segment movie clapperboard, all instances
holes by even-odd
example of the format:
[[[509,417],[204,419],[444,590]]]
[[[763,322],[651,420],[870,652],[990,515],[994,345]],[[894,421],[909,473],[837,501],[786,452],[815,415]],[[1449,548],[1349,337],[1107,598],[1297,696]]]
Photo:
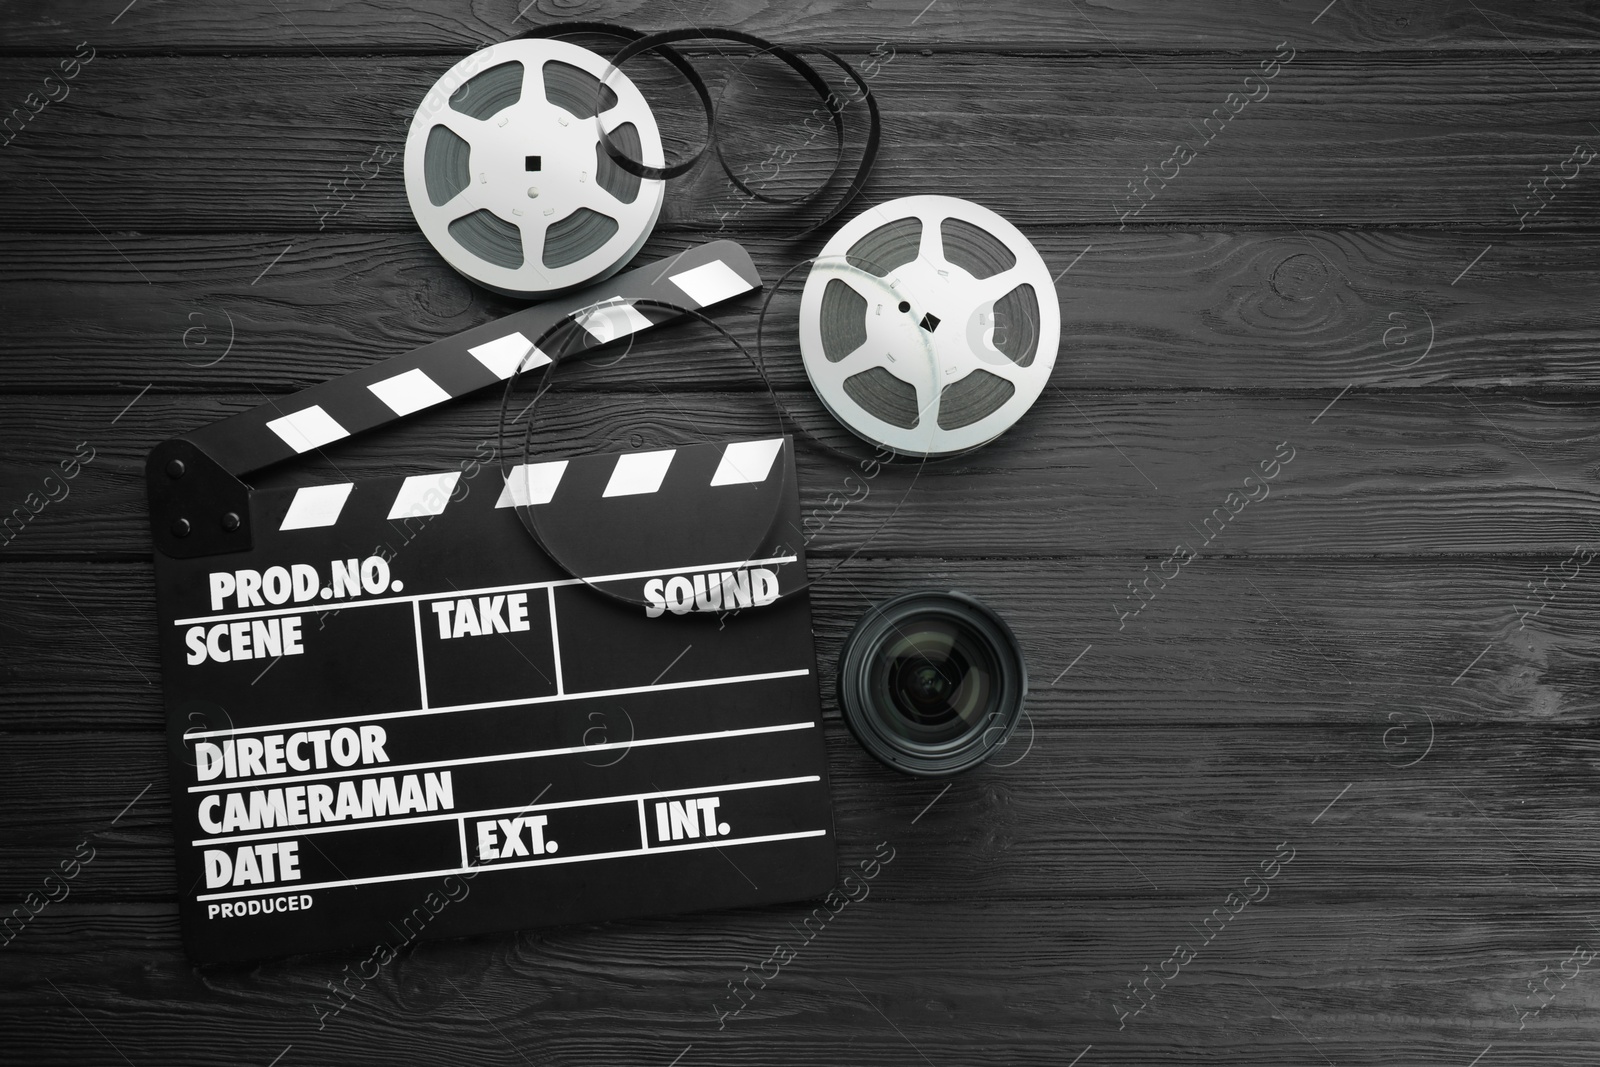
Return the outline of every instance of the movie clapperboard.
[[[798,899],[823,894],[835,881],[835,850],[808,603],[804,594],[778,597],[805,582],[792,442],[782,437],[529,463],[503,478],[500,465],[441,455],[441,472],[276,490],[251,490],[242,475],[511,377],[541,336],[528,366],[682,316],[628,301],[646,298],[698,309],[760,287],[759,274],[739,244],[718,240],[160,444],[147,460],[183,931],[191,958],[211,962],[600,919]],[[535,511],[541,537],[582,580],[569,576],[537,547],[518,511]],[[584,582],[622,593],[641,607],[602,595]]]

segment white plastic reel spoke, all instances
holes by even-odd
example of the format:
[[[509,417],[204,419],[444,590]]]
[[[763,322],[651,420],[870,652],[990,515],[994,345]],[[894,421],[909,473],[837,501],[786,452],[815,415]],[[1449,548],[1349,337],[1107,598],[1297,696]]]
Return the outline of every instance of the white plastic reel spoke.
[[[616,96],[616,103],[597,117],[608,135],[627,122],[637,129],[641,143],[638,158],[648,166],[663,165],[663,150],[655,119],[638,88],[603,57],[565,41],[520,39],[496,44],[465,57],[437,80],[414,115],[406,140],[404,170],[407,195],[414,216],[428,241],[453,268],[473,281],[508,295],[536,298],[601,280],[619,271],[646,242],[662,207],[664,181],[643,178],[633,202],[625,203],[596,182],[598,133],[596,117],[580,118],[546,99],[544,65],[552,61],[569,64],[601,80]],[[547,228],[584,207],[617,221],[617,230],[604,243],[574,262],[548,267],[544,259]],[[427,190],[424,165],[430,131],[440,124],[468,143],[468,184],[442,205],[433,205]],[[450,233],[450,223],[484,209],[521,231],[522,265],[512,268],[483,259]],[[517,62],[524,68],[518,101],[481,120],[453,109],[448,99],[476,75],[508,62]],[[529,170],[529,157],[539,157],[539,170]]]

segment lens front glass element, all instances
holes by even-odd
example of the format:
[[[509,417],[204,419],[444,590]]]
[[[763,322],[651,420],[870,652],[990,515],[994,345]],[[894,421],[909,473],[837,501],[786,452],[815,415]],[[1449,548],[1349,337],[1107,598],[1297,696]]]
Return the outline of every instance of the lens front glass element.
[[[919,745],[938,746],[956,741],[982,724],[991,706],[997,668],[990,648],[959,621],[933,616],[915,616],[901,620],[890,630],[870,665],[872,702],[881,710],[883,726],[895,735]]]

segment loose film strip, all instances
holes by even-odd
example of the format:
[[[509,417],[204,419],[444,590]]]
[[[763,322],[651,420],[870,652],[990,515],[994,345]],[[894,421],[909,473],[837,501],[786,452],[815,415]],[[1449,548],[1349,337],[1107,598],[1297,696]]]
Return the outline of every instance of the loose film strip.
[[[830,224],[860,192],[874,165],[881,140],[881,116],[869,84],[849,61],[826,48],[785,46],[732,29],[696,27],[650,34],[606,22],[574,21],[537,27],[461,58],[437,79],[413,115],[405,146],[405,184],[411,211],[428,240],[453,268],[481,285],[506,294],[536,298],[601,279],[621,268],[644,244],[662,209],[665,180],[684,174],[710,149],[736,190],[755,201],[794,208],[817,204],[837,185],[846,156],[845,100],[803,55],[820,55],[846,76],[867,106],[867,133],[853,174],[834,204],[793,236],[801,238]],[[816,95],[832,126],[833,162],[816,186],[795,195],[778,195],[746,180],[729,160],[718,128],[721,109],[693,64],[670,46],[671,42],[726,41],[754,51],[744,62],[766,56],[788,68]],[[648,102],[621,68],[646,52],[672,65],[692,90],[704,114],[707,138],[699,148],[670,164],[665,161],[660,133]],[[627,42],[611,60],[559,37],[604,35]]]

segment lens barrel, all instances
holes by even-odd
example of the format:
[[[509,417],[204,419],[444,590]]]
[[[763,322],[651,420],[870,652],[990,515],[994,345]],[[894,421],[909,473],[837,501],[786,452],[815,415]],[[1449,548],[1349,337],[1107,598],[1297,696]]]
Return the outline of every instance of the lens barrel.
[[[958,592],[931,591],[904,594],[868,609],[842,646],[838,674],[839,702],[848,727],[867,751],[889,767],[917,777],[945,777],[975,767],[1005,743],[1019,721],[1027,691],[1026,665],[1014,634],[1000,617],[975,599]]]

